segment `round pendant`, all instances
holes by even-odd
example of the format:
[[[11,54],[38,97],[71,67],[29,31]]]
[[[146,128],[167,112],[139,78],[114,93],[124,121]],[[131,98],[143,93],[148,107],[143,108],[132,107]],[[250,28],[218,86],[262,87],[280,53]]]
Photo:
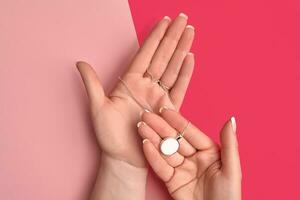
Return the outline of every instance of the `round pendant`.
[[[179,148],[179,142],[176,138],[172,137],[169,137],[165,138],[161,141],[160,146],[160,151],[165,155],[169,156],[177,152]]]

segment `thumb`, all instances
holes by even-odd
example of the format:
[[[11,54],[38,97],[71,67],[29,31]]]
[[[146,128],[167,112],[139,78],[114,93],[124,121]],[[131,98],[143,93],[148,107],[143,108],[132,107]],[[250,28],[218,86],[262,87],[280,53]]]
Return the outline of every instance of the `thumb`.
[[[238,147],[238,143],[236,133],[236,121],[234,117],[231,117],[231,119],[227,121],[223,128],[221,132],[221,152],[222,170],[224,173],[230,177],[236,177],[241,178],[241,169],[239,155]]]
[[[80,61],[76,63],[77,69],[79,70],[80,74],[85,86],[91,105],[92,108],[100,108],[104,103],[106,97],[102,86],[98,78],[96,73],[93,69],[88,63],[81,61]]]

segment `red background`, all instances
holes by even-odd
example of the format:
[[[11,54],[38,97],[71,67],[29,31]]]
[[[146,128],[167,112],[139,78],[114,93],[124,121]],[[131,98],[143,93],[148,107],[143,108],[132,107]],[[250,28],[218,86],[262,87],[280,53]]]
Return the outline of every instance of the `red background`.
[[[233,114],[237,121],[240,150],[243,172],[243,199],[247,200],[274,199],[300,199],[298,180],[300,176],[299,146],[300,132],[299,124],[300,98],[299,92],[300,80],[300,61],[299,57],[300,51],[299,27],[300,11],[299,1],[283,0],[279,1],[265,0],[240,1],[236,0],[190,1],[169,0],[165,1],[152,0],[145,1],[129,0],[140,45],[156,21],[166,15],[174,17],[180,12],[186,13],[189,17],[189,21],[196,29],[196,38],[192,50],[196,57],[196,66],[192,81],[182,109],[184,114],[210,136],[218,140],[219,131],[225,121]],[[150,176],[147,199],[170,199],[160,185],[155,185],[157,179]]]

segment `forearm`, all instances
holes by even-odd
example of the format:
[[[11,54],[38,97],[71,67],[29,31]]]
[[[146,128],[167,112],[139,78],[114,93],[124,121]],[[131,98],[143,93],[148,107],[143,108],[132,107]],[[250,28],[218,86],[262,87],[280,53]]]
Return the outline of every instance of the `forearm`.
[[[148,169],[144,168],[138,168],[131,165],[123,161],[117,160],[102,154],[101,163],[96,182],[91,198],[91,200],[120,200],[118,199],[127,200],[140,200],[145,199],[145,190],[147,174]]]

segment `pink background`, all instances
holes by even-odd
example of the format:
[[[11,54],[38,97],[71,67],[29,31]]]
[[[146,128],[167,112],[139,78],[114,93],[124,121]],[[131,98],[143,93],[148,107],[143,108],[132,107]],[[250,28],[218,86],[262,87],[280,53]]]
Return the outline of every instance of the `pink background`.
[[[192,49],[195,54],[196,66],[193,78],[182,111],[188,117],[210,136],[218,139],[219,131],[223,124],[231,115],[235,115],[237,120],[241,157],[243,169],[243,200],[265,200],[300,199],[299,185],[300,175],[300,125],[300,88],[300,25],[300,2],[295,0],[254,0],[250,1],[226,0],[207,1],[153,0],[144,1],[130,0],[131,8],[139,41],[143,39],[154,22],[165,15],[175,16],[180,12],[185,12],[196,29],[196,39]],[[168,199],[160,198],[161,194],[153,192],[159,189],[153,184],[148,190],[153,195],[147,199]]]
[[[87,100],[77,72],[73,66],[77,59],[87,60],[95,67],[107,90],[111,87],[137,48],[137,41],[127,2],[122,0],[114,1],[91,0],[38,1],[32,0],[26,1],[0,1],[0,199],[17,200],[87,199],[93,183],[98,165],[99,151],[91,128],[86,109]],[[300,9],[298,1],[287,0],[283,1],[265,0],[241,1],[233,0],[201,1],[158,0],[138,1],[129,0],[137,36],[140,43],[156,21],[165,15],[175,16],[182,11],[189,15],[191,24],[195,26],[197,35],[192,51],[196,56],[196,69],[182,111],[189,118],[210,136],[217,140],[219,131],[223,124],[231,115],[236,115],[243,171],[243,199],[255,200],[272,199],[300,199],[298,181],[300,177],[299,145],[300,133],[299,122],[300,48],[299,29]],[[169,199],[162,184],[150,173],[147,190],[147,199],[165,200]]]
[[[118,76],[126,66],[131,57],[138,47],[136,36],[127,1],[121,0],[108,1],[90,0],[56,0],[46,1],[30,0],[24,1],[18,0],[0,1],[0,148],[0,200],[78,200],[87,199],[91,191],[98,167],[99,151],[94,133],[92,131],[87,109],[87,99],[81,79],[75,67],[75,62],[80,59],[88,61],[97,69],[99,76],[106,87],[112,86]]]

